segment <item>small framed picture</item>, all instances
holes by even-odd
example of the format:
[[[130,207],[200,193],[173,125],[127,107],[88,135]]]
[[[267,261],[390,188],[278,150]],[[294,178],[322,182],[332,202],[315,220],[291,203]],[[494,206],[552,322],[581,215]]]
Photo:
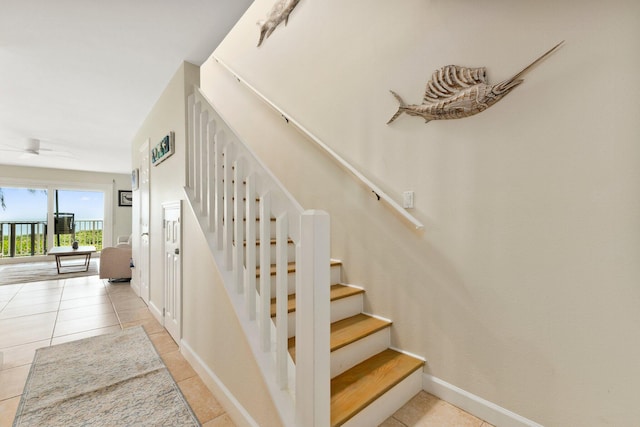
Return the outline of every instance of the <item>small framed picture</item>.
[[[133,200],[132,195],[132,191],[126,190],[119,190],[118,193],[118,205],[121,206],[126,206],[131,207],[132,205]]]
[[[137,168],[135,169],[133,169],[131,177],[132,181],[132,190],[137,190],[139,186],[138,182],[139,178],[139,169]]]
[[[169,157],[174,154],[175,150],[175,136],[174,132],[169,132],[156,146],[151,148],[151,161],[154,166],[157,166]]]

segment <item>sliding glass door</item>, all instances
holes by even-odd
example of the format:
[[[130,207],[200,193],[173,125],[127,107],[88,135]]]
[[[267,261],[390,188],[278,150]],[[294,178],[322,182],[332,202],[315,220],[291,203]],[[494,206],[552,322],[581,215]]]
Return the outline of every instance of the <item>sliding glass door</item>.
[[[56,189],[54,195],[54,209],[53,213],[54,221],[54,246],[70,246],[75,239],[82,246],[95,246],[99,252],[102,248],[104,223],[104,193],[97,191],[65,190]]]
[[[110,241],[111,234],[113,187],[109,185],[55,184],[37,185],[26,182],[10,183],[0,182],[0,260],[34,257],[46,255],[49,248],[56,246],[70,246],[74,240],[83,246],[95,246],[98,252],[103,248],[103,241]]]
[[[47,251],[47,220],[48,192],[46,188],[15,188],[7,187],[0,189],[2,203],[0,207],[0,240],[2,247],[0,253],[0,258],[44,255]]]

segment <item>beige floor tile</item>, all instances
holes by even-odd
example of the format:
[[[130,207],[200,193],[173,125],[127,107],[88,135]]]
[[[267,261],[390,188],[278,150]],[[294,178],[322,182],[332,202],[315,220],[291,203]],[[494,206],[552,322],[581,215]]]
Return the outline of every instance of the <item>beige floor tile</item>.
[[[113,294],[124,293],[133,295],[137,297],[137,296],[131,287],[129,282],[106,282],[104,285],[108,292],[108,293]]]
[[[153,319],[153,316],[146,306],[145,308],[139,308],[131,310],[117,310],[118,317],[123,324],[125,323],[137,321],[142,320]]]
[[[162,332],[148,335],[155,347],[157,352],[161,355],[178,350],[178,346],[170,335],[165,331]]]
[[[92,286],[87,288],[79,286],[73,287],[69,287],[65,286],[64,291],[62,294],[62,301],[69,300],[80,298],[84,298],[93,296],[106,295],[106,291],[103,286]]]
[[[31,366],[31,364],[0,371],[0,401],[18,396],[22,394]]]
[[[23,316],[27,316],[31,315],[57,311],[60,305],[59,301],[54,301],[52,302],[44,303],[27,305],[8,303],[0,313],[0,319],[6,319]]]
[[[105,303],[103,304],[93,305],[60,310],[58,316],[57,320],[58,322],[102,315],[108,314],[115,313],[113,306],[109,303]]]
[[[42,296],[58,296],[62,295],[63,287],[61,286],[50,288],[44,288],[40,287],[32,288],[28,286],[24,286],[15,296],[16,299],[30,299]]]
[[[103,280],[96,275],[92,276],[86,276],[71,278],[64,279],[65,286],[88,285],[100,285],[104,286]]]
[[[94,295],[96,296],[91,296],[74,299],[64,300],[60,301],[60,310],[87,306],[92,305],[104,304],[111,303],[111,301],[107,295]]]
[[[164,327],[154,318],[152,316],[151,318],[139,320],[134,321],[125,323],[122,324],[123,329],[126,329],[137,326],[143,326],[145,332],[149,335],[156,334],[165,331]]]
[[[495,427],[495,426],[485,421],[481,426],[482,427]]]
[[[451,427],[480,427],[483,421],[436,397],[425,392],[420,392],[392,416],[394,418],[409,427],[424,427],[428,426]]]
[[[116,310],[121,311],[132,310],[142,308],[146,308],[147,306],[144,301],[140,298],[136,297],[135,299],[130,298],[122,299],[114,299],[112,295],[111,299]]]
[[[196,376],[197,374],[186,360],[179,351],[175,351],[162,354],[161,357],[175,381],[179,382],[192,377]]]
[[[225,411],[217,401],[201,379],[196,376],[180,382],[178,384],[187,401],[201,423],[205,423],[222,415]]]
[[[12,347],[0,349],[3,356],[3,362],[0,369],[4,370],[32,363],[36,349],[49,346],[50,342],[50,339],[40,341]]]
[[[27,330],[22,330],[18,329],[10,332],[0,332],[0,346],[5,347],[10,347],[17,346],[44,340],[50,340],[52,336],[54,325],[49,325],[32,327]]]
[[[391,417],[377,427],[406,427],[406,425],[404,424],[392,417]]]
[[[13,421],[19,405],[20,399],[19,395],[16,397],[0,401],[0,427],[9,427],[13,425]]]
[[[31,298],[27,296],[16,295],[9,303],[12,307],[25,306],[30,306],[34,304],[55,303],[60,303],[60,294],[54,295],[44,295],[38,296]]]
[[[22,289],[25,292],[34,290],[45,289],[50,289],[61,288],[65,285],[63,280],[50,280],[52,281],[47,281],[33,282],[25,283]]]
[[[4,296],[9,295],[13,296],[14,295],[25,285],[23,284],[16,284],[12,285],[4,285],[0,286],[0,296]]]
[[[51,341],[51,345],[55,345],[90,337],[95,336],[121,331],[122,329],[119,325],[116,325],[103,328],[99,328],[77,333],[73,334],[65,335],[58,337],[54,337]]]
[[[11,347],[51,338],[57,314],[55,311],[50,313],[45,313],[0,320],[0,348]]]
[[[203,424],[203,427],[236,427],[236,426],[231,419],[227,413],[224,414],[213,419]]]
[[[60,321],[56,322],[55,329],[52,337],[58,337],[71,334],[117,325],[119,325],[119,322],[115,313],[108,313],[84,318],[64,321]]]

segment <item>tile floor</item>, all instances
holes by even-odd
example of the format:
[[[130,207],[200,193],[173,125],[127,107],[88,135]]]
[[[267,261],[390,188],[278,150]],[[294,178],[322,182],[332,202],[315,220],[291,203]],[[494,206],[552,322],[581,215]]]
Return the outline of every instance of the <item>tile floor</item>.
[[[125,328],[141,325],[145,328],[156,348],[200,421],[204,427],[226,427],[234,424],[180,352],[177,344],[151,314],[142,300],[136,296],[128,283],[110,283],[95,276],[0,286],[0,427],[11,426],[14,418],[36,349],[86,337],[118,331]],[[381,427],[491,427],[487,423],[425,392],[421,392],[381,425]]]
[[[163,360],[201,423],[206,427],[223,427],[234,426],[232,421],[179,351],[178,347],[170,336],[151,314],[142,300],[136,296],[128,283],[110,283],[95,276],[0,286],[0,427],[11,426],[14,418],[36,349],[42,347],[96,335],[119,331],[124,328],[143,325]]]

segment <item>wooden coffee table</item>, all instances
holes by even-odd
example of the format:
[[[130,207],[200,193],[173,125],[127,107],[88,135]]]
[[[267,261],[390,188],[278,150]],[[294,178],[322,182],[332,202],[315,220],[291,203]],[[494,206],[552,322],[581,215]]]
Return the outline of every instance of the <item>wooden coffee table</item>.
[[[78,249],[74,249],[70,246],[61,246],[59,247],[55,247],[49,250],[47,254],[55,256],[58,274],[69,273],[81,271],[88,271],[92,253],[96,252],[96,246],[79,246]],[[84,256],[84,264],[61,265],[61,257],[80,257]],[[84,270],[77,270],[61,272],[61,268],[75,267],[84,267]]]

